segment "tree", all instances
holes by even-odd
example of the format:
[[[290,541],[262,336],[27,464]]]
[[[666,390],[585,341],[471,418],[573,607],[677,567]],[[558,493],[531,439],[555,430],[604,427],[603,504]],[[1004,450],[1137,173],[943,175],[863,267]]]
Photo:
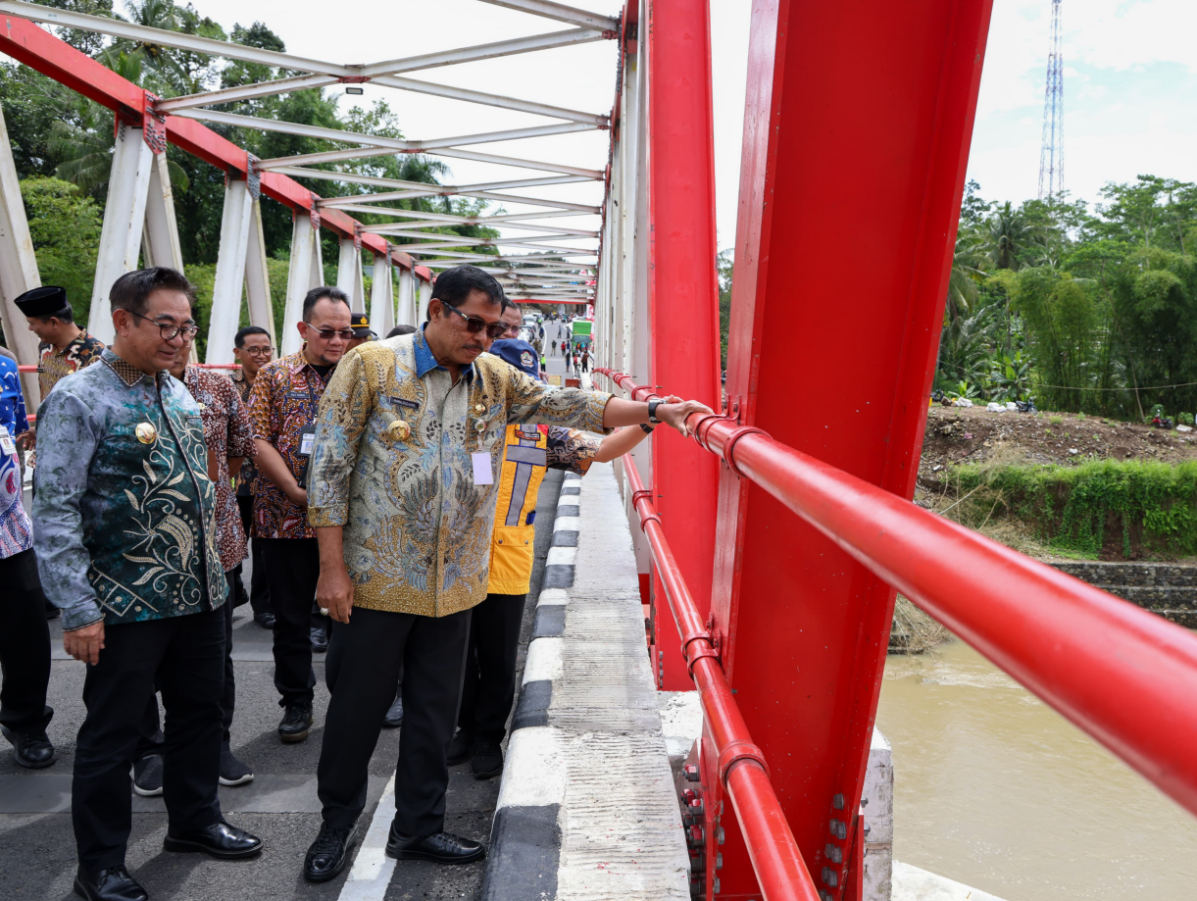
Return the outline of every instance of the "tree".
[[[78,322],[86,322],[90,308],[102,221],[98,205],[71,183],[55,178],[34,177],[21,181],[21,190],[42,283],[64,286]]]

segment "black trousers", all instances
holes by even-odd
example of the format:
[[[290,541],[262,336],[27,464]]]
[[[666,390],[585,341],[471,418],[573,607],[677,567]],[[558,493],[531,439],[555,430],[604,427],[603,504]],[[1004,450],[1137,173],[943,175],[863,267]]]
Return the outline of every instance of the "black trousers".
[[[45,611],[46,599],[41,588],[34,551],[30,549],[0,560],[0,671],[2,678],[0,689],[0,724],[19,733],[44,731],[54,712],[46,704],[50,667],[50,640]]]
[[[88,667],[82,694],[87,713],[78,734],[72,788],[72,816],[80,866],[87,872],[124,864],[131,821],[130,772],[146,707],[158,685],[165,705],[164,794],[170,832],[183,833],[204,827],[221,819],[217,788],[221,735],[221,699],[224,682],[225,648],[224,615],[220,609],[183,616],[107,626],[98,664]]]
[[[316,538],[306,539],[259,539],[261,555],[255,558],[255,566],[264,565],[276,622],[273,632],[273,651],[275,663],[275,685],[281,696],[280,705],[312,704],[315,684],[310,637],[311,611],[319,573],[318,548]]]
[[[470,611],[471,623],[458,724],[463,733],[478,742],[499,743],[505,735],[507,719],[514,699],[517,647],[526,595],[488,594],[485,600]]]
[[[217,611],[223,622],[225,640],[224,685],[221,697],[221,711],[222,741],[227,744],[230,740],[230,733],[235,707],[235,674],[231,655],[234,606],[232,602],[236,570],[231,570],[225,573],[230,599]],[[149,698],[142,721],[136,753],[137,758],[163,751],[164,736],[161,730],[157,698],[156,693]]]
[[[326,824],[346,828],[354,823],[365,805],[369,762],[380,732],[382,719],[393,700],[402,665],[404,714],[396,772],[396,829],[407,837],[423,837],[443,830],[448,772],[446,749],[453,732],[470,621],[469,610],[439,618],[354,608],[349,624],[337,623],[332,633],[326,667],[331,695],[318,768],[318,791]]]
[[[255,616],[272,611],[265,567],[261,562],[261,553],[258,546],[262,539],[249,537],[248,541],[253,563],[249,591],[249,602]],[[237,501],[242,523],[246,536],[251,536],[252,530],[252,517],[253,497],[249,495],[237,495]],[[236,587],[240,596],[244,596],[245,590],[241,576],[243,565],[239,564],[234,571],[237,575]]]

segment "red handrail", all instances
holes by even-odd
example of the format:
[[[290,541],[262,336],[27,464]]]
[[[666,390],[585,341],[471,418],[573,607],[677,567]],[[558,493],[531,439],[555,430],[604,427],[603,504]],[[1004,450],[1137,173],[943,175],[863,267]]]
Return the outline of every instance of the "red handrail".
[[[792,510],[889,584],[904,594],[1071,721],[1098,740],[1188,810],[1197,815],[1197,636],[1155,615],[953,523],[858,478],[782,444],[761,430],[745,427],[722,415],[695,416],[689,420],[696,441]],[[643,397],[645,390],[626,375],[601,368],[616,384]]]
[[[713,645],[663,532],[651,492],[646,490],[632,458],[626,455],[622,460],[635,505],[682,642],[682,651],[701,699],[719,763],[719,777],[728,788],[760,888],[766,899],[798,899],[818,901],[819,897],[772,786],[760,749],[752,743],[749,730],[741,715]]]

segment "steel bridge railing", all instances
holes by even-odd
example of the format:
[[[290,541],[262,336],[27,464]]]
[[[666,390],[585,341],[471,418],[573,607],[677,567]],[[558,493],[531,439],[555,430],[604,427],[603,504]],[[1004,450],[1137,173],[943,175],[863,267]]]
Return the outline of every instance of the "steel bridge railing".
[[[763,489],[1101,743],[1192,813],[1197,813],[1197,636],[1153,614],[914,505],[910,502],[781,443],[762,430],[743,426],[725,415],[693,415],[687,423],[697,444],[722,458],[734,472]],[[772,821],[773,789],[755,799],[762,807],[750,811],[729,777],[738,770],[763,772],[764,761],[749,754],[739,756],[729,730],[744,723],[730,700],[726,711],[717,688],[703,693],[704,712],[721,717],[728,744],[720,748],[720,774],[732,795],[765,897],[790,897],[786,890],[775,896],[765,885],[780,868],[773,858],[779,837],[792,837],[785,821],[761,838],[762,821]],[[703,625],[659,531],[660,525],[634,467],[624,458],[632,495],[681,634],[684,655],[693,675],[726,686],[720,664],[713,658]],[[602,367],[595,369],[638,400],[656,396],[658,391],[636,384],[629,375]],[[761,767],[726,767],[743,759],[757,760]]]

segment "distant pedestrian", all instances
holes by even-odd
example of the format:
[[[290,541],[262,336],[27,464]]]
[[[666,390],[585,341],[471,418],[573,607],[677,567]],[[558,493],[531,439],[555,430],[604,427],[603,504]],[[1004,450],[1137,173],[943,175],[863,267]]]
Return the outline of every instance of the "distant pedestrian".
[[[71,806],[79,864],[74,890],[83,897],[143,901],[148,896],[124,866],[131,819],[129,773],[143,714],[157,684],[166,706],[165,792],[168,826],[163,846],[166,851],[200,851],[219,858],[245,858],[259,853],[262,840],[224,821],[218,797],[225,648],[223,612],[228,590],[217,547],[216,491],[209,477],[199,405],[167,372],[183,342],[197,330],[191,313],[195,290],[178,271],[153,267],[120,276],[110,290],[115,341],[100,361],[57,385],[41,408],[41,486],[33,504],[39,569],[47,596],[63,610],[64,651],[88,665],[82,694],[87,713],[76,742]]]

